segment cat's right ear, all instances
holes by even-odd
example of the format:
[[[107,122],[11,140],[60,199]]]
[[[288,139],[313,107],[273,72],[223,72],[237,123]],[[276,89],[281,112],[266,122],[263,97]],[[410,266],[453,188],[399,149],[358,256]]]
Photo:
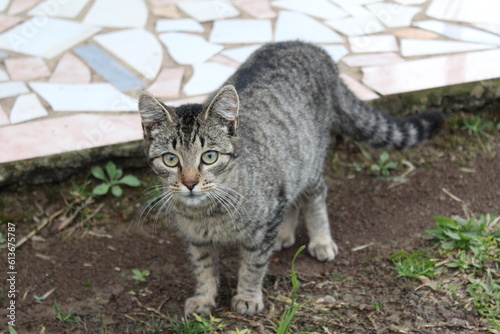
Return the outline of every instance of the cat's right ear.
[[[149,93],[145,91],[142,91],[139,97],[139,109],[142,120],[142,124],[144,133],[146,137],[149,137],[151,131],[154,126],[161,123],[172,124],[176,121],[177,117],[175,110],[165,105],[159,101],[153,96]]]

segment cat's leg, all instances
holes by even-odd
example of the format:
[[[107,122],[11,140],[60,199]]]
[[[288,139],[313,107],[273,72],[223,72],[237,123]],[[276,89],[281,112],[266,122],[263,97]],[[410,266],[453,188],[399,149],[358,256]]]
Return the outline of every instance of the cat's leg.
[[[210,245],[204,246],[200,246],[189,244],[188,249],[194,269],[194,273],[197,282],[196,285],[195,295],[187,299],[185,305],[185,315],[188,316],[194,313],[205,316],[210,314],[212,310],[216,307],[216,300],[218,284],[218,269],[219,251],[217,247]]]
[[[297,226],[299,222],[299,209],[298,205],[292,205],[284,219],[283,223],[279,226],[278,235],[274,248],[275,251],[279,251],[291,247],[295,242],[295,231]]]
[[[272,254],[273,248],[277,234],[277,227],[271,231],[268,231],[262,242],[256,246],[248,247],[243,245],[240,247],[241,255],[241,262],[238,277],[237,293],[232,300],[232,309],[240,314],[249,315],[261,312],[264,308],[262,289],[263,280],[266,273],[269,260]]]
[[[310,239],[308,249],[311,255],[320,261],[329,261],[333,260],[338,252],[338,248],[331,236],[326,204],[326,197],[327,187],[322,179],[318,184],[307,191],[303,209],[306,225]]]

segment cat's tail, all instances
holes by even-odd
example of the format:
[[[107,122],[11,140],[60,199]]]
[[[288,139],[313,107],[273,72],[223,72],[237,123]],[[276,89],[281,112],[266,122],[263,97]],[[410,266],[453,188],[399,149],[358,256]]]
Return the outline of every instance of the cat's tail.
[[[346,97],[339,102],[338,107],[340,112],[337,114],[340,130],[354,139],[358,141],[364,141],[375,147],[394,149],[401,149],[413,146],[430,137],[441,130],[444,124],[444,117],[442,112],[438,111],[427,111],[404,118],[393,117],[383,113],[371,106],[356,98],[352,92],[341,82],[339,88],[341,96]]]

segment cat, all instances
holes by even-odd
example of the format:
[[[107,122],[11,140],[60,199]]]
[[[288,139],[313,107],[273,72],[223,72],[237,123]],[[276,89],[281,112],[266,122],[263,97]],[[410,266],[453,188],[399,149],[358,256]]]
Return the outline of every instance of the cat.
[[[342,134],[378,147],[397,149],[413,146],[437,132],[443,125],[442,112],[429,111],[401,119],[386,115],[356,98],[339,78],[338,68],[322,48],[304,42],[292,41],[265,45],[251,55],[219,90],[210,95],[204,104],[188,104],[177,107],[167,106],[145,92],[140,94],[139,105],[144,135],[145,151],[152,169],[162,180],[162,208],[174,218],[176,228],[186,240],[197,283],[194,296],[185,300],[185,316],[193,314],[208,315],[215,309],[219,281],[217,265],[220,245],[235,245],[239,247],[241,262],[238,275],[237,291],[231,302],[233,310],[244,315],[251,315],[264,310],[262,285],[272,251],[290,247],[294,244],[299,212],[303,213],[309,237],[308,252],[319,261],[332,261],[339,250],[331,235],[325,199],[326,187],[322,175],[325,156],[331,134]]]

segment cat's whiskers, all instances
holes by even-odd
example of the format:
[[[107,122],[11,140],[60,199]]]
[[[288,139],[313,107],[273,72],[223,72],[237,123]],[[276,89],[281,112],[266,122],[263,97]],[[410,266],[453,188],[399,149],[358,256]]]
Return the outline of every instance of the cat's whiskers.
[[[227,200],[222,196],[218,193],[216,191],[212,190],[209,194],[208,192],[209,197],[213,197],[213,199],[221,205],[229,216],[230,219],[229,219],[232,225],[234,230],[236,230],[236,222],[235,217],[227,203]]]
[[[215,187],[215,190],[225,197],[230,205],[236,210],[239,216],[239,218],[243,220],[243,216],[248,216],[248,213],[237,197],[231,194],[226,190],[223,187],[219,188]]]

